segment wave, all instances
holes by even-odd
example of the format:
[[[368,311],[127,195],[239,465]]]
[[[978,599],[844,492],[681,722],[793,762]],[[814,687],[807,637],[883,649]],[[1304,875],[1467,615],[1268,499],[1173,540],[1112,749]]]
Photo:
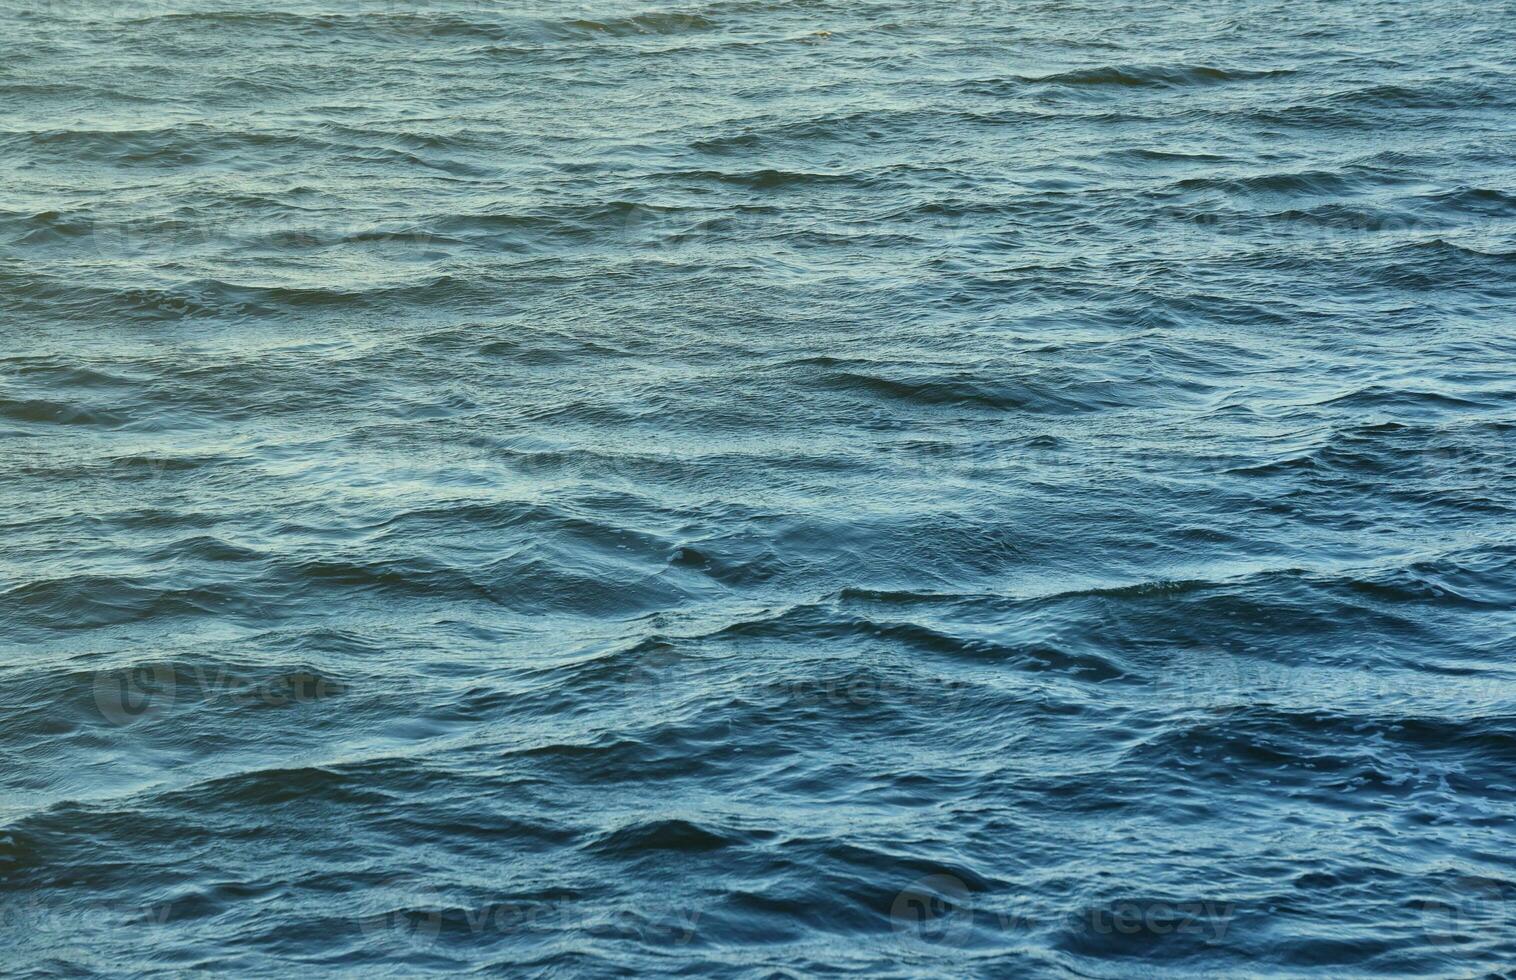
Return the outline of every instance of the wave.
[[[709,31],[717,27],[718,22],[698,13],[669,12],[644,13],[603,20],[581,19],[568,20],[552,25],[549,29],[560,36],[581,37],[609,36],[614,37],[643,36],[664,36]]]
[[[328,0],[321,4],[78,1],[1,5],[0,416],[8,464],[0,477],[0,943],[16,976],[287,972],[632,974],[1467,975],[1508,970],[1516,879],[1503,855],[1516,801],[1511,609],[1516,605],[1516,446],[1509,127],[1516,78],[1499,64],[1516,24],[1500,5],[1430,4],[1233,5],[1217,18],[1172,4],[730,0],[571,6],[529,0]]]
[[[1177,88],[1255,81],[1294,75],[1294,69],[1230,69],[1201,65],[1107,65],[1098,67],[1078,69],[1037,76],[1016,76],[1008,81],[1014,86],[1039,85],[1064,87]],[[973,82],[965,90],[973,94],[1012,94],[1004,89],[1005,81]]]

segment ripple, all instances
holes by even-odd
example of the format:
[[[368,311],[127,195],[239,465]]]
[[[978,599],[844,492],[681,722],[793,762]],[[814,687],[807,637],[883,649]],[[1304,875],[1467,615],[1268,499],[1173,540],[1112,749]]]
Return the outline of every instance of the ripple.
[[[14,975],[322,972],[825,975],[1497,975],[1516,960],[1512,865],[1516,464],[1512,311],[1511,10],[1490,3],[1234,5],[879,2],[362,0],[266,5],[84,0],[0,10],[0,292],[7,301],[0,358],[0,635],[0,938]]]

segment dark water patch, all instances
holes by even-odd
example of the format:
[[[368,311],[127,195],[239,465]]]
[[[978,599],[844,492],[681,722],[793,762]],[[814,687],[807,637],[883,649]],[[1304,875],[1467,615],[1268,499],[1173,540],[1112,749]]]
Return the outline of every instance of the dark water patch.
[[[1178,88],[1250,81],[1287,76],[1293,73],[1288,69],[1250,70],[1246,69],[1226,69],[1208,66],[1117,66],[1113,65],[1054,73],[1048,75],[1019,77],[1021,83],[1075,87]]]
[[[125,425],[127,417],[119,413],[101,409],[93,409],[77,403],[63,403],[34,399],[18,400],[0,399],[0,416],[15,422],[51,425],[78,425],[111,427]]]
[[[590,844],[592,850],[610,854],[634,854],[647,851],[704,852],[723,849],[735,843],[733,837],[684,820],[671,819],[644,823],[620,828],[607,834]]]
[[[1087,380],[1074,390],[1048,385],[1028,384],[1011,386],[967,380],[913,380],[856,370],[832,372],[825,379],[826,384],[844,391],[855,392],[888,400],[925,405],[958,406],[1042,414],[1064,414],[1090,412],[1118,406],[1123,401],[1112,392],[1116,385]]]

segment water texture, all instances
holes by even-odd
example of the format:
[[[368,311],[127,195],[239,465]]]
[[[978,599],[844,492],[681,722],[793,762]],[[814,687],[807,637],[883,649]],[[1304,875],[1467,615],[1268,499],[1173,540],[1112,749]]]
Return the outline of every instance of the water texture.
[[[351,975],[1213,977],[1495,976],[1516,967],[1516,10],[1509,1],[723,0],[661,5],[644,0],[7,0],[0,11],[0,971],[12,976]]]

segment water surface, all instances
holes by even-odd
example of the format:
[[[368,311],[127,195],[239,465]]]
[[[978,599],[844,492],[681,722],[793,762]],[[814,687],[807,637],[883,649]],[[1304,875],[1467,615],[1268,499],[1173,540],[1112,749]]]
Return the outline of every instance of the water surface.
[[[1516,8],[1505,2],[939,2],[328,0],[11,0],[0,11],[0,672],[0,969],[18,976],[416,974],[1088,976],[1477,976],[1516,964],[1516,420]]]

